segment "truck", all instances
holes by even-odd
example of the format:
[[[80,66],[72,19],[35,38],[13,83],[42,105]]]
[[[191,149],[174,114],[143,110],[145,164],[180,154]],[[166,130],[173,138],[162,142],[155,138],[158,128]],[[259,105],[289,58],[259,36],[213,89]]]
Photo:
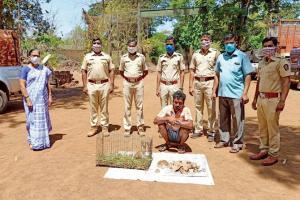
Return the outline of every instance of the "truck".
[[[9,101],[13,95],[17,95],[21,93],[19,83],[19,75],[21,71],[20,52],[19,38],[17,33],[12,30],[0,30],[0,48],[1,46],[0,53],[0,113],[4,113],[7,107]]]
[[[278,45],[281,56],[288,58],[290,58],[290,52],[295,48],[300,47],[300,19],[284,19],[280,20],[278,27],[278,39],[279,45]]]
[[[299,90],[300,90],[300,47],[298,48],[293,48],[290,53],[291,73],[291,86]]]

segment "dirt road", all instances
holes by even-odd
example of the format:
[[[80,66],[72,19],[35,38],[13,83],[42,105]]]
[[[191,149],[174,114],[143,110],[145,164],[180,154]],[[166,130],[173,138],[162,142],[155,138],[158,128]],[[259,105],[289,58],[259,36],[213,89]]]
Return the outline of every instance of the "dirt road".
[[[229,149],[213,149],[213,143],[208,143],[204,137],[195,140],[189,139],[187,143],[192,149],[193,153],[201,153],[206,155],[215,181],[215,186],[209,186],[159,183],[155,182],[149,182],[102,179],[108,168],[95,167],[95,137],[87,138],[86,133],[89,128],[89,116],[87,98],[81,94],[80,88],[55,91],[56,101],[51,110],[51,117],[54,129],[51,134],[52,147],[46,150],[34,152],[29,149],[26,139],[25,126],[25,115],[20,101],[12,102],[9,106],[8,113],[0,116],[0,200],[7,200],[22,199],[55,200],[126,199],[160,200],[193,199],[240,199],[244,200],[275,199],[295,200],[300,191],[300,157],[299,153],[300,143],[300,92],[291,90],[285,109],[281,116],[281,159],[287,159],[286,165],[281,163],[271,167],[262,167],[258,162],[248,161],[248,153],[257,151],[258,143],[257,137],[258,129],[256,114],[250,107],[250,103],[246,107],[246,144],[247,148],[237,155],[228,153]],[[153,135],[155,146],[163,141],[157,135],[157,129],[152,123],[154,117],[160,109],[159,99],[155,95],[155,73],[151,73],[145,80],[145,120],[148,127],[147,134]],[[122,85],[121,79],[117,77],[116,82],[117,88],[109,103],[110,121],[116,131],[121,134],[123,130],[121,126],[123,112]],[[186,104],[191,107],[194,115],[193,100],[189,95]],[[252,100],[254,87],[253,82],[249,93]],[[185,89],[187,88],[187,75]]]

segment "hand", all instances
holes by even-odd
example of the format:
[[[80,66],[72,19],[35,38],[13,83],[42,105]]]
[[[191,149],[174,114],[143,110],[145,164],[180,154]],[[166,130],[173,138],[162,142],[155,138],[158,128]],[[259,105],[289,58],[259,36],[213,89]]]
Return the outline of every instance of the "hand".
[[[83,92],[84,94],[88,94],[88,90],[86,86],[83,87]]]
[[[48,106],[51,106],[53,102],[52,96],[49,96],[48,101]]]
[[[249,97],[245,94],[243,94],[242,99],[243,103],[246,104],[249,102]]]
[[[32,110],[33,106],[32,102],[30,98],[26,98],[26,103],[29,108],[29,110]]]
[[[168,118],[168,122],[173,125],[174,125],[177,120],[175,117],[176,116],[169,116]]]
[[[156,96],[159,97],[160,97],[160,89],[157,89],[156,92]]]
[[[212,95],[212,100],[216,100],[217,96],[216,92],[213,92]]]
[[[114,89],[114,84],[110,84],[109,92],[110,94],[113,93]]]
[[[192,96],[194,96],[194,89],[193,88],[189,88],[189,94]]]
[[[257,100],[255,98],[252,103],[252,108],[253,110],[257,110]]]
[[[279,101],[278,105],[277,103],[276,111],[283,111],[285,104],[285,102],[283,101]]]

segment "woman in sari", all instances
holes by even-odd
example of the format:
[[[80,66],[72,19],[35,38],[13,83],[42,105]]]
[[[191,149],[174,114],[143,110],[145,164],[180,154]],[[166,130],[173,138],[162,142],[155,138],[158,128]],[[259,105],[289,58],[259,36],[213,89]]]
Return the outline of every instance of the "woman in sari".
[[[26,117],[26,123],[27,135],[29,146],[32,150],[41,150],[50,147],[49,133],[52,129],[49,113],[49,107],[52,102],[51,90],[50,88],[49,79],[51,75],[51,71],[46,67],[40,64],[40,52],[34,49],[29,52],[30,65],[26,66],[23,66],[21,71],[20,80],[21,91],[23,96],[23,100]]]

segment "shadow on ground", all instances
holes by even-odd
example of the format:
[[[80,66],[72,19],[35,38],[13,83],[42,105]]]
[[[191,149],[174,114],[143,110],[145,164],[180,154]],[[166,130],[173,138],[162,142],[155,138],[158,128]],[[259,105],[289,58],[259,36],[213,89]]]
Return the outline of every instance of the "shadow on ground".
[[[253,117],[248,117],[246,123],[246,133],[245,137],[246,151],[238,155],[243,159],[249,164],[256,168],[256,173],[260,175],[261,177],[278,182],[288,187],[292,188],[296,188],[300,183],[300,171],[299,173],[300,165],[300,157],[299,153],[300,141],[300,126],[280,126],[281,140],[280,161],[276,165],[267,167],[261,166],[261,161],[252,161],[248,159],[248,154],[255,153],[259,152],[259,142],[258,138],[259,134],[257,118]]]
[[[67,135],[65,134],[55,133],[57,134],[51,134],[49,135],[50,143],[51,148],[52,147],[56,141],[61,140],[62,140],[64,135]]]

